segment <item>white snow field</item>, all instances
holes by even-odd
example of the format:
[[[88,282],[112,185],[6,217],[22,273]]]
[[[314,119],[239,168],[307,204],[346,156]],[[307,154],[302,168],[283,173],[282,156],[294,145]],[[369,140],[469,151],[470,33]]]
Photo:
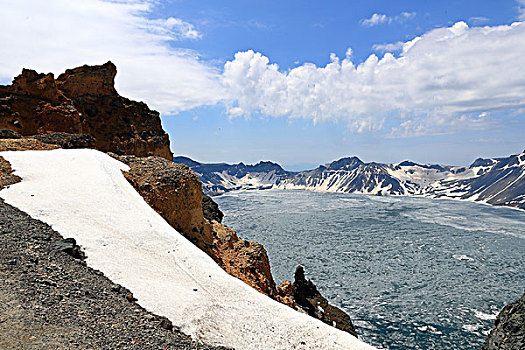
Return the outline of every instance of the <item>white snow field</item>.
[[[22,181],[0,192],[0,196],[9,204],[50,225],[65,237],[73,237],[86,250],[88,265],[103,272],[107,277],[131,290],[142,306],[153,312],[167,317],[184,332],[203,342],[228,346],[238,349],[374,349],[356,338],[268,298],[237,279],[228,275],[209,257],[182,236],[151,208],[126,180],[121,172],[126,166],[103,153],[93,150],[59,150],[48,151],[21,151],[0,153],[9,162]]]

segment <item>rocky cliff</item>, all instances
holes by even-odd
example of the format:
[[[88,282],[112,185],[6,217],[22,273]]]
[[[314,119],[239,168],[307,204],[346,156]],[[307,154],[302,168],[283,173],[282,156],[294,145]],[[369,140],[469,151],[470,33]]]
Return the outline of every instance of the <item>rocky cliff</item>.
[[[496,319],[494,328],[490,332],[481,350],[498,350],[502,349],[509,350],[521,350],[525,349],[525,292],[522,297],[516,301],[505,306],[499,314]]]
[[[109,62],[103,65],[93,66],[84,66],[68,70],[55,79],[53,74],[40,74],[33,70],[24,69],[21,74],[14,79],[11,85],[0,86],[0,129],[10,129],[25,136],[34,135],[43,135],[60,132],[75,134],[86,134],[93,137],[93,147],[102,151],[108,151],[120,154],[132,154],[140,156],[156,155],[171,160],[171,155],[169,137],[162,127],[159,112],[150,110],[145,103],[132,101],[119,95],[114,86],[117,70],[113,63]]]
[[[150,157],[144,158],[133,156],[122,156],[112,155],[127,165],[131,168],[124,175],[151,207],[157,211],[171,225],[211,257],[229,274],[240,279],[257,290],[272,297],[276,296],[276,286],[270,271],[270,266],[266,251],[261,244],[239,238],[235,231],[221,224],[216,220],[204,218],[202,185],[197,176],[187,166],[171,162],[159,157]],[[213,215],[218,216],[216,207]],[[211,216],[211,208],[207,211]]]
[[[164,217],[170,224],[211,257],[229,274],[238,278],[260,292],[297,310],[303,312],[332,326],[356,336],[350,317],[342,310],[330,304],[319,292],[313,283],[305,278],[303,269],[300,265],[295,274],[294,284],[287,280],[277,288],[272,276],[267,252],[261,244],[239,238],[236,232],[214,218],[223,217],[217,205],[211,198],[202,195],[202,185],[195,173],[183,164],[176,164],[157,157],[140,158],[133,156],[113,156],[131,168],[124,175],[151,207]]]

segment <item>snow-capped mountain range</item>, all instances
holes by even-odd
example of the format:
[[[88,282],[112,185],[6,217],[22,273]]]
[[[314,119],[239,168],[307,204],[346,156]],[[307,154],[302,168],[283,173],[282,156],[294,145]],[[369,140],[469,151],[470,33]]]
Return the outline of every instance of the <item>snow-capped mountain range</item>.
[[[445,198],[484,202],[489,204],[516,207],[525,210],[525,152],[505,158],[477,159],[469,167],[420,164],[408,161],[394,164],[365,163],[356,157],[343,158],[312,170],[297,172],[286,171],[280,165],[270,162],[260,162],[254,165],[236,164],[206,164],[197,162],[185,157],[175,157],[173,162],[182,163],[190,167],[202,180],[204,192],[210,195],[218,195],[229,191],[247,189],[296,189],[329,192],[341,192],[362,194],[420,196],[435,198]]]

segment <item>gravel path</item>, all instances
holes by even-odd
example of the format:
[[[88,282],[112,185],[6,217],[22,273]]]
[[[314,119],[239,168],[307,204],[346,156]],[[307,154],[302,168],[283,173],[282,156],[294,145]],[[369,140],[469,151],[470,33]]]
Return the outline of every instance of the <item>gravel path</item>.
[[[113,283],[101,273],[86,266],[82,259],[84,254],[72,243],[65,240],[47,225],[34,219],[0,199],[0,349],[223,349],[195,343],[190,338],[171,326],[168,320],[150,313],[137,304],[128,290]]]

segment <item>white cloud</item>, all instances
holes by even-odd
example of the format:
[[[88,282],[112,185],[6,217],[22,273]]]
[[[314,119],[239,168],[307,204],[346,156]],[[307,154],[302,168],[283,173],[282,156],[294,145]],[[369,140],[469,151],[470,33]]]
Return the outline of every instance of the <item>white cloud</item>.
[[[370,27],[382,24],[389,24],[393,22],[402,23],[406,21],[414,18],[417,14],[416,12],[402,12],[401,14],[393,17],[388,16],[385,14],[376,13],[372,14],[370,18],[360,20],[361,25],[366,27]]]
[[[225,63],[224,83],[230,94],[232,116],[267,115],[277,117],[300,118],[311,120],[315,123],[324,121],[341,122],[358,132],[385,129],[392,131],[392,136],[406,136],[433,133],[448,133],[471,128],[479,129],[491,127],[495,121],[488,113],[505,111],[510,113],[525,108],[525,72],[522,68],[525,55],[525,23],[492,27],[478,27],[470,28],[463,22],[459,22],[450,27],[435,29],[413,40],[404,43],[399,58],[387,52],[382,58],[372,55],[364,62],[355,65],[349,56],[342,60],[331,54],[331,62],[323,67],[308,63],[283,72],[266,57],[254,51],[238,52],[232,61]]]
[[[392,19],[390,18],[385,14],[374,13],[370,18],[361,20],[361,24],[366,27],[370,27],[375,26],[381,24],[390,23]]]
[[[192,24],[184,21],[178,18],[168,17],[170,18],[164,19],[145,20],[145,24],[144,28],[157,34],[166,36],[166,40],[194,39],[200,39],[202,36],[202,34],[198,32]]]
[[[157,0],[84,0],[80,1],[58,0],[0,0],[0,22],[2,26],[0,33],[0,80],[7,82],[20,73],[22,68],[31,68],[41,72],[61,73],[66,69],[85,64],[100,64],[110,60],[118,66],[117,87],[124,96],[145,101],[152,107],[164,113],[174,113],[204,104],[215,104],[221,95],[219,77],[220,72],[200,60],[196,52],[174,48],[179,40],[198,39],[202,36],[193,25],[177,18],[150,18]]]
[[[394,52],[402,50],[405,43],[400,41],[395,43],[377,44],[373,45],[373,49],[374,51],[383,52]]]

